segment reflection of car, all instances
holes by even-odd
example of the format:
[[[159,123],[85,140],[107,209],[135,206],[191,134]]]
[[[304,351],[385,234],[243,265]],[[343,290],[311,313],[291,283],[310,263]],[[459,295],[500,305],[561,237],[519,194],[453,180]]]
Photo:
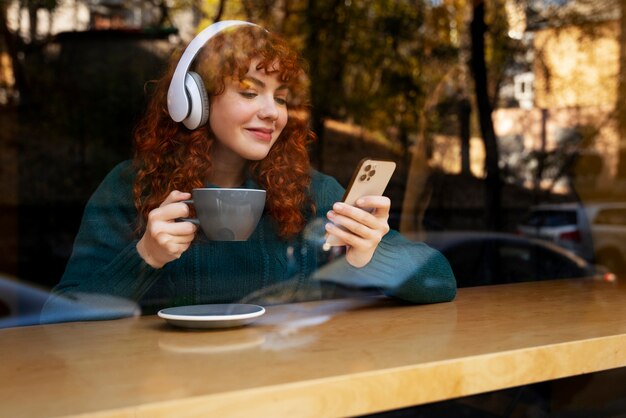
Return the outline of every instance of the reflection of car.
[[[626,203],[616,203],[603,203],[587,204],[585,206],[591,226],[591,230],[596,263],[603,265],[608,269],[616,273],[626,273]]]
[[[4,328],[16,326],[38,324],[40,312],[49,295],[49,293],[43,289],[29,285],[12,278],[0,276],[0,328]]]
[[[540,205],[533,207],[518,227],[518,232],[525,236],[545,239],[574,252],[589,261],[604,265],[609,270],[616,273],[626,273],[626,203],[620,202],[594,202],[583,204],[572,203],[560,204]]]
[[[588,216],[582,204],[574,203],[565,203],[563,204],[545,204],[532,207],[529,212],[517,227],[518,232],[523,236],[546,240],[571,251],[591,262],[594,260],[594,253],[591,232],[588,220]]]
[[[34,325],[42,323],[47,323],[102,319],[110,319],[140,315],[138,304],[131,301],[110,295],[100,294],[75,293],[70,296],[58,296],[50,300],[51,293],[46,290],[15,279],[0,275],[0,329],[19,326]],[[42,317],[42,309],[45,304],[49,305],[47,313]]]
[[[443,253],[449,261],[456,277],[458,287],[468,287],[472,286],[579,277],[590,277],[598,274],[594,266],[574,254],[548,242],[521,237],[511,234],[475,231],[427,232],[423,240],[427,244]]]

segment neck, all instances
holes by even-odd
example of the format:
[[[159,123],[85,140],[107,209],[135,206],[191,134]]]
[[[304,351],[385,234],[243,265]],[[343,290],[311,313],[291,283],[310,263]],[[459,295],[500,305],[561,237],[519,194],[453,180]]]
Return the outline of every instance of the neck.
[[[222,150],[218,147],[218,149],[214,149],[212,153],[212,171],[208,179],[210,183],[218,186],[227,188],[232,187],[240,187],[244,182],[246,178],[246,170],[248,161],[242,158],[238,155],[228,150]]]

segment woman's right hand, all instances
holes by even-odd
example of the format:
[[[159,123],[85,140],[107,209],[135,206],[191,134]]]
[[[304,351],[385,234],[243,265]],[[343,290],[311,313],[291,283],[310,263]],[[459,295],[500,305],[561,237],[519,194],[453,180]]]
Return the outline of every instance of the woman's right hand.
[[[145,232],[136,247],[139,254],[147,264],[155,268],[160,268],[169,262],[179,258],[189,247],[195,236],[197,226],[189,222],[177,222],[176,218],[189,217],[189,207],[183,201],[191,198],[191,194],[174,190],[167,197],[159,207],[154,209],[149,213]]]

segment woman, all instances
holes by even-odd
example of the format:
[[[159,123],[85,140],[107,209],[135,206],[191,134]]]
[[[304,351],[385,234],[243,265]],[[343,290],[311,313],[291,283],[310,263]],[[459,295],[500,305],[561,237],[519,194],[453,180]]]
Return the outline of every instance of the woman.
[[[390,203],[387,197],[365,196],[356,208],[339,203],[344,191],[334,179],[311,169],[306,147],[314,134],[308,129],[307,80],[302,59],[281,38],[256,26],[244,25],[217,33],[199,50],[194,61],[194,70],[202,79],[211,103],[207,123],[192,130],[171,118],[166,107],[168,89],[178,61],[176,57],[163,77],[157,83],[146,113],[135,132],[136,153],[133,160],[121,163],[105,178],[88,203],[71,258],[55,294],[112,295],[139,302],[147,313],[170,306],[238,301],[257,290],[288,281],[302,286],[311,285],[313,275],[350,285],[377,286],[389,294],[416,303],[427,303],[451,300],[455,294],[455,280],[445,258],[425,245],[408,242],[388,226]],[[245,242],[208,241],[192,223],[176,221],[190,215],[187,200],[193,188],[205,186],[259,188],[267,191],[265,212],[252,236]],[[346,246],[346,254],[321,276],[317,272],[325,257],[319,245],[305,238],[303,231],[308,224],[325,217],[326,233],[335,236]]]

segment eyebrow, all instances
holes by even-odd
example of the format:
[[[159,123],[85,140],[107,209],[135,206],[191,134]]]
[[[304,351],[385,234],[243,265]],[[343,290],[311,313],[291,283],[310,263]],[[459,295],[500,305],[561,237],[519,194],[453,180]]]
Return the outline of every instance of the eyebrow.
[[[242,81],[247,80],[251,81],[251,82],[259,87],[263,88],[267,85],[264,82],[254,77],[250,76],[245,76]],[[279,86],[278,86],[276,90],[279,90],[288,89],[288,85],[283,84]]]

